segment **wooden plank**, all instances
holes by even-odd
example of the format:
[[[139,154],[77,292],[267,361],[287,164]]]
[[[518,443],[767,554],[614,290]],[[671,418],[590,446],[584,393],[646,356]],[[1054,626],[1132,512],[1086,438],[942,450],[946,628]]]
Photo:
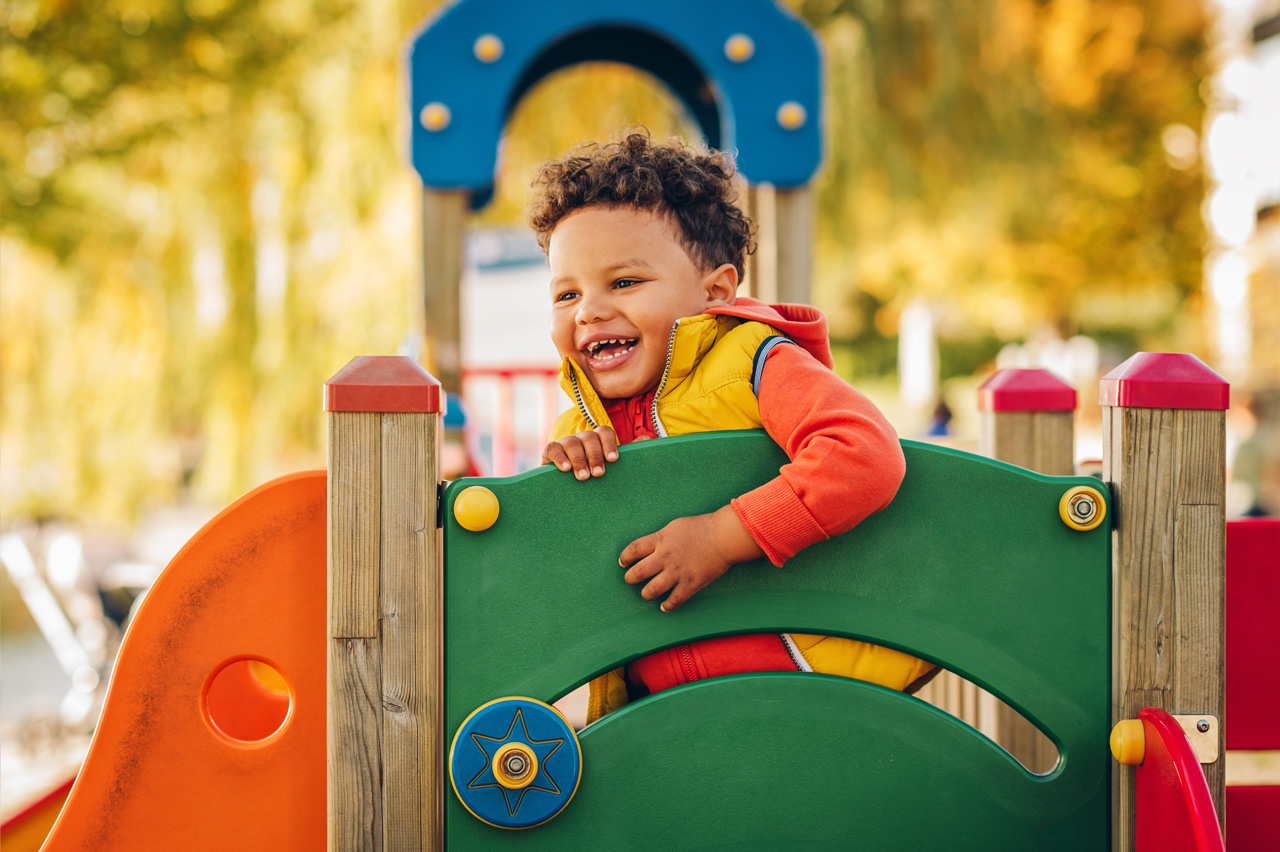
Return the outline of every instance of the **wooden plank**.
[[[469,218],[469,193],[464,190],[424,189],[422,203],[423,303],[429,354],[428,367],[448,394],[459,394],[461,387],[461,326],[460,287],[463,269],[463,246],[466,226]]]
[[[751,285],[751,296],[766,303],[776,303],[778,299],[778,227],[775,189],[770,184],[754,186],[752,192],[752,214],[756,229],[757,248],[753,260],[754,281]]]
[[[330,412],[329,416],[328,501],[330,540],[327,563],[329,598],[329,636],[335,638],[372,638],[377,636],[380,487],[380,414],[360,412]]]
[[[379,643],[376,639],[356,638],[337,638],[328,641],[327,717],[328,753],[328,852],[378,852],[383,849],[380,741],[382,702]]]
[[[412,850],[440,849],[438,811],[440,744],[435,726],[436,702],[432,687],[438,666],[431,664],[438,649],[433,641],[437,624],[433,607],[438,599],[435,593],[436,438],[438,414],[383,414],[381,559],[382,617],[381,669],[383,817],[386,848]]]
[[[1033,427],[1035,436],[1033,444],[1034,452],[1030,469],[1046,474],[1058,476],[1067,476],[1075,474],[1074,447],[1074,412],[1034,412]]]
[[[759,243],[761,239],[758,210],[759,206],[758,191],[757,187],[750,184],[742,195],[744,212],[749,220],[755,225],[755,233],[756,247],[755,251],[747,255],[744,265],[744,280],[740,283],[738,294],[758,299],[759,263]]]
[[[1072,475],[1074,471],[1074,411],[984,411],[981,416],[981,451],[990,457],[1042,473],[1058,476]],[[1007,704],[993,697],[995,740],[1034,773],[1049,772],[1058,761],[1057,749],[1042,732]]]
[[[1074,474],[1074,412],[1002,411],[982,413],[982,452],[993,458],[1049,475],[1064,476]]]
[[[1173,605],[1177,630],[1174,634],[1176,675],[1170,694],[1175,713],[1213,715],[1222,723],[1225,719],[1225,444],[1225,417],[1221,411],[1175,411],[1174,446],[1178,459],[1196,461],[1179,464],[1176,470],[1174,534],[1176,567]],[[1225,814],[1225,761],[1219,760],[1203,766],[1219,816]],[[1225,751],[1220,724],[1218,753]]]
[[[1104,408],[1104,476],[1114,487],[1116,512],[1113,533],[1113,646],[1114,662],[1113,721],[1134,718],[1143,706],[1155,706],[1176,714],[1211,714],[1224,721],[1223,669],[1225,444],[1223,411]],[[1134,771],[1126,766],[1113,774],[1114,849],[1134,850]],[[1224,760],[1204,767],[1220,818],[1224,815]]]
[[[815,234],[815,201],[811,188],[805,187],[775,189],[777,262],[776,293],[778,302],[808,304],[811,299]]]

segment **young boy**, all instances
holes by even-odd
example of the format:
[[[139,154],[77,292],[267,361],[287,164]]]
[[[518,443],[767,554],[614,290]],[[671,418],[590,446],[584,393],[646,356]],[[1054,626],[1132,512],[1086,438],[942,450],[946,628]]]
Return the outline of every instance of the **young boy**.
[[[790,457],[775,479],[707,515],[680,518],[628,545],[619,556],[626,583],[645,584],[640,595],[670,613],[737,563],[767,557],[777,566],[806,546],[851,528],[892,501],[905,472],[903,456],[895,432],[873,404],[834,374],[824,318],[816,309],[793,305],[769,306],[735,294],[751,244],[751,224],[736,205],[731,160],[719,152],[694,150],[679,142],[655,145],[646,134],[632,134],[619,143],[586,147],[544,165],[535,181],[529,216],[551,269],[551,335],[561,357],[561,383],[577,406],[558,417],[542,460],[582,479],[602,476],[622,443],[697,432],[763,427]],[[791,634],[763,634],[704,640],[650,655],[592,681],[588,723],[626,703],[628,693],[654,692],[703,677],[750,671],[806,670],[846,675],[900,690],[918,688],[937,667],[896,651],[844,638]]]

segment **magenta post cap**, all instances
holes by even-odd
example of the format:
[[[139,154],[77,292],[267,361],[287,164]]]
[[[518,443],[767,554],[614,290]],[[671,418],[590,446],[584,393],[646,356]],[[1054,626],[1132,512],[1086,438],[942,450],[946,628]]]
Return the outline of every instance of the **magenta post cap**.
[[[1074,411],[1077,403],[1077,392],[1071,385],[1047,369],[1002,369],[989,378],[979,389],[978,407],[980,411],[993,412],[1018,411]]]
[[[1109,372],[1100,382],[1099,403],[1104,406],[1144,408],[1224,410],[1229,407],[1229,383],[1194,355],[1186,353],[1155,353],[1139,352]]]
[[[441,384],[413,359],[406,356],[357,356],[324,384],[324,410],[332,412],[430,413],[441,412]]]

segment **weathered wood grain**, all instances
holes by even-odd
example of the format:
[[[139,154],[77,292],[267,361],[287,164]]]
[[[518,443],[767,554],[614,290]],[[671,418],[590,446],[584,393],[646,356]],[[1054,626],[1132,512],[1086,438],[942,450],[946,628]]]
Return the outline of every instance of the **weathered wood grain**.
[[[1113,486],[1116,510],[1113,527],[1113,722],[1134,717],[1143,706],[1156,706],[1175,714],[1210,714],[1224,722],[1223,645],[1225,542],[1225,419],[1223,411],[1104,408],[1104,476]],[[1125,767],[1114,773],[1113,824],[1115,850],[1134,849],[1134,770]],[[1220,817],[1224,814],[1224,762],[1220,760],[1203,767]]]
[[[981,451],[990,457],[1038,472],[1056,476],[1072,475],[1074,471],[1074,411],[999,411],[995,412],[983,412],[981,420]]]
[[[380,680],[380,649],[378,640],[362,638],[331,638],[328,642],[327,704],[328,852],[372,852],[383,849],[383,817],[381,755],[381,730],[382,700]]]
[[[329,596],[328,621],[330,638],[371,638],[377,636],[378,616],[378,583],[381,446],[381,422],[379,414],[358,412],[330,412],[329,421],[328,483],[329,541],[327,565]]]
[[[429,842],[438,829],[434,799],[438,794],[439,734],[434,728],[436,695],[433,689],[436,618],[435,603],[436,426],[438,414],[384,414],[383,419],[381,550],[382,625],[381,652],[382,757],[384,834],[387,850],[422,850],[440,847]]]

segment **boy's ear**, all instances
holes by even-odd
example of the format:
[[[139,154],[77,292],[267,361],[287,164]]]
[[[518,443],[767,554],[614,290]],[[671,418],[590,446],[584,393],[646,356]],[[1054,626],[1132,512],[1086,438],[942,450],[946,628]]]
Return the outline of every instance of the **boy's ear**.
[[[706,308],[721,306],[728,306],[734,304],[736,298],[738,282],[738,273],[736,268],[733,264],[725,263],[708,273],[702,282],[706,296]]]

